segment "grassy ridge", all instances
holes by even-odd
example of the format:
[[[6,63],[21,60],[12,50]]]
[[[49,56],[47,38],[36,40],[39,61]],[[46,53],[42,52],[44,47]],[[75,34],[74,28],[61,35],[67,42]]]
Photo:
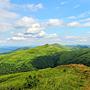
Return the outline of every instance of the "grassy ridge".
[[[55,44],[51,45],[45,44],[47,45],[40,46],[30,49],[20,49],[10,53],[6,54],[1,54],[0,57],[0,90],[90,90],[90,52],[90,48],[70,48],[62,46]],[[11,73],[13,74],[10,74]],[[6,75],[3,75],[4,74]]]
[[[59,66],[55,68],[51,68],[43,69],[38,71],[26,72],[14,74],[0,76],[0,90],[90,90],[90,68],[88,67],[87,66],[74,64],[75,65],[65,65]]]
[[[75,49],[70,51],[66,51],[62,53],[64,54],[61,54],[59,60],[56,62],[60,65],[65,64],[83,64],[89,66],[90,66],[90,48],[86,48],[82,49],[84,48],[78,48],[80,49]]]
[[[46,45],[35,47],[37,48],[29,49],[22,49],[6,54],[0,55],[0,74],[6,74],[18,72],[32,71],[33,70],[42,69],[50,67],[55,67],[59,65],[72,64],[84,64],[88,66],[90,66],[90,48],[83,48],[85,49],[78,48],[74,49],[76,48],[70,48],[62,46],[56,45],[57,44],[50,45],[46,44]]]
[[[43,46],[39,46],[35,48],[31,49],[24,49],[23,51],[23,49],[12,52],[12,53],[0,55],[0,74],[5,74],[23,71],[29,71],[37,69],[37,68],[33,66],[35,65],[32,64],[34,60],[35,60],[39,57],[46,56],[44,57],[48,56],[52,56],[57,53],[61,53],[60,52],[68,50],[68,48],[61,47],[61,48],[57,46],[53,45],[45,45]],[[45,66],[48,67],[48,64]],[[50,63],[49,61],[48,63]],[[52,57],[51,58],[52,60]]]

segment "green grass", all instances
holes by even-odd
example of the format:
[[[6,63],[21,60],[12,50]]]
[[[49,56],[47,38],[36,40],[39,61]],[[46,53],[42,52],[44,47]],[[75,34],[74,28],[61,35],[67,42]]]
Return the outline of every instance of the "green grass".
[[[82,65],[67,65],[63,66],[59,66],[55,68],[50,68],[39,70],[40,71],[25,72],[13,74],[0,76],[0,90],[90,90],[90,68],[86,66]]]
[[[61,47],[61,48],[57,46],[53,45],[42,45],[44,46],[39,46],[35,48],[31,49],[22,49],[6,54],[0,55],[0,74],[5,74],[17,72],[31,71],[37,69],[37,67],[34,67],[33,62],[34,64],[34,62],[38,57],[42,57],[45,56],[43,57],[49,56],[47,57],[51,56],[55,55],[53,54],[59,53],[63,51],[69,50],[69,49],[65,47]],[[48,62],[47,62],[45,67],[42,68],[49,67],[48,64]],[[51,59],[52,59],[52,57],[48,58]],[[52,62],[53,64],[52,60],[50,63]]]
[[[47,45],[39,46],[31,49],[20,49],[10,53],[4,54],[0,54],[0,90],[90,90],[90,48],[71,48],[55,44],[50,45],[46,44]]]
[[[23,72],[35,70],[47,68],[51,67],[55,67],[59,65],[72,64],[83,64],[89,66],[90,66],[90,48],[70,48],[63,46],[55,44],[50,45],[46,44],[46,45],[36,47],[31,49],[32,48],[28,49],[23,49],[17,50],[13,52],[6,54],[1,54],[0,57],[0,74],[6,74],[19,72]]]

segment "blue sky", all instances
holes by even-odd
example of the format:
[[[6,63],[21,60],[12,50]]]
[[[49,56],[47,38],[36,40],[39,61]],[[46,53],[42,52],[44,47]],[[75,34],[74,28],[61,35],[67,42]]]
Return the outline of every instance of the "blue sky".
[[[48,43],[58,43],[66,45],[67,44],[72,44],[76,45],[77,44],[90,45],[90,0],[0,0],[0,45],[9,46],[25,46],[36,45],[40,45]]]

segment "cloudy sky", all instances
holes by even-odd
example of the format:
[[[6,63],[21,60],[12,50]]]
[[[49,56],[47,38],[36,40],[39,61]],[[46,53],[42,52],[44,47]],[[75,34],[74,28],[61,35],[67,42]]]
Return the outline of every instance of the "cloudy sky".
[[[90,0],[0,0],[0,47],[1,45],[12,46],[25,46],[36,45],[40,45],[48,43],[52,43],[69,44],[83,44],[90,45]]]

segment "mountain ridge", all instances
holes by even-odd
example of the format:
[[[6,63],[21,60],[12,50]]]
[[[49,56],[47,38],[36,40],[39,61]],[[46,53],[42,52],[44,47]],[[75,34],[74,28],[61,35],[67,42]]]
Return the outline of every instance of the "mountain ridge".
[[[40,46],[38,46],[34,48],[24,49],[20,49],[10,53],[0,55],[0,74],[12,73],[19,72],[31,71],[33,70],[42,69],[50,67],[55,67],[59,65],[70,64],[84,64],[88,66],[90,66],[90,49],[88,48],[71,48],[60,45],[60,46],[56,44],[50,44],[52,45],[47,44],[46,45]]]

